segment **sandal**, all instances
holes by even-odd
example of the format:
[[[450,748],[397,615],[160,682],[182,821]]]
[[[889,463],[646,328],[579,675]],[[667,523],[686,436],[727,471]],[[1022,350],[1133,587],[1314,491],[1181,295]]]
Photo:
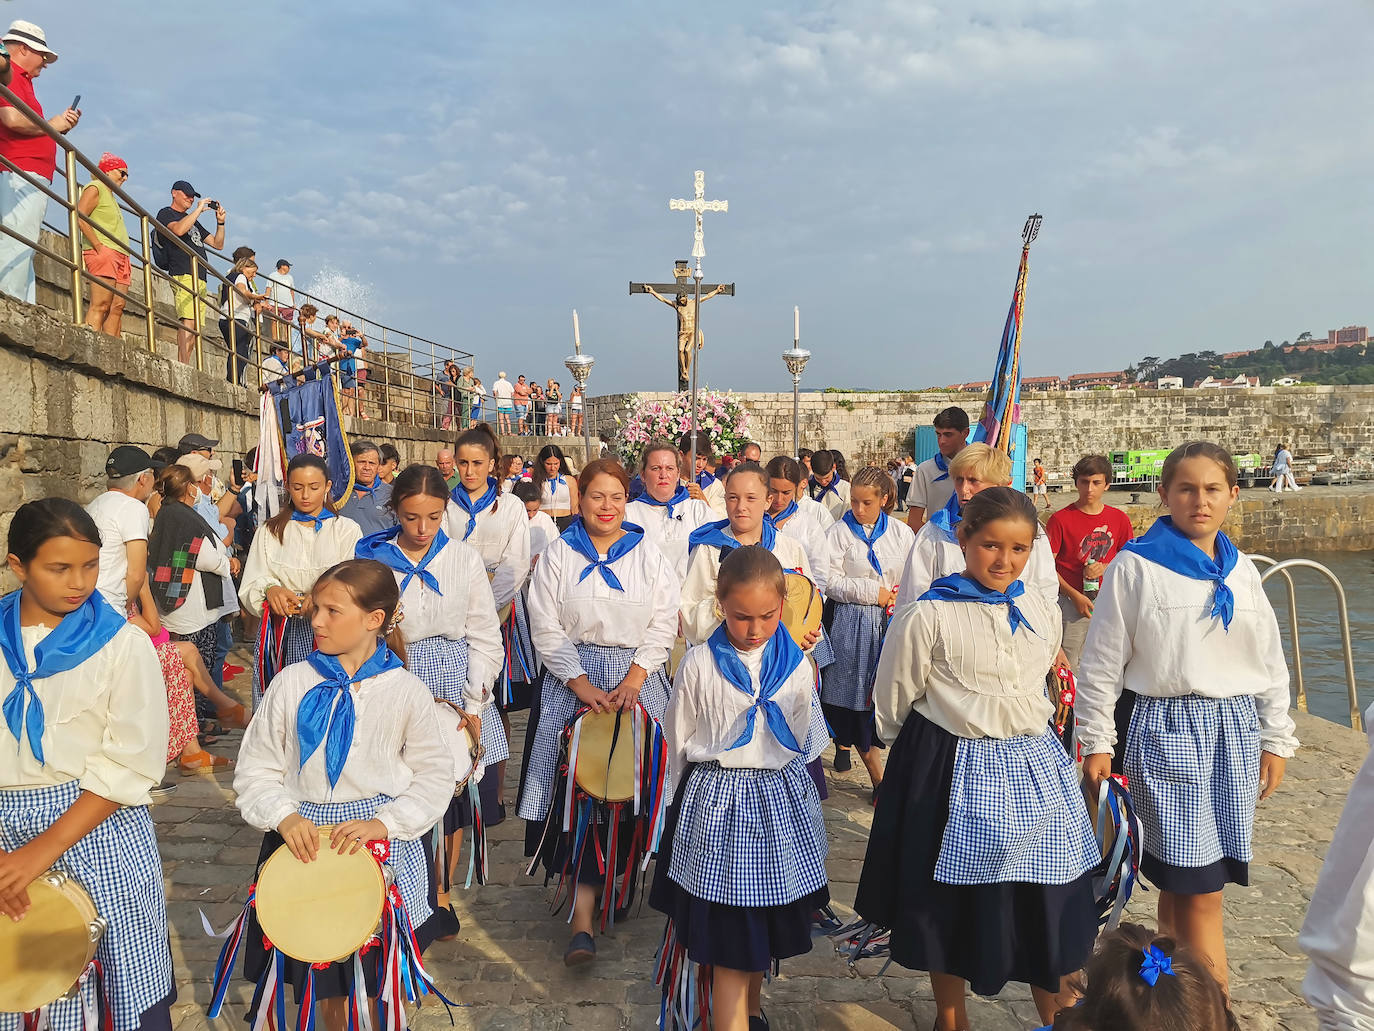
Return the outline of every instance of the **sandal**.
[[[249,720],[249,716],[243,704],[237,704],[215,710],[217,719],[225,729],[246,729]]]
[[[232,765],[232,760],[226,757],[215,756],[203,749],[188,756],[184,756],[177,762],[182,775],[188,775],[212,773],[216,770],[226,768]]]

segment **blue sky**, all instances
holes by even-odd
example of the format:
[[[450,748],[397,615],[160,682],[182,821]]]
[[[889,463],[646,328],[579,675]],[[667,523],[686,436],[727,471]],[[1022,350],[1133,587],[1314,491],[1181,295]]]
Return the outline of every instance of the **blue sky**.
[[[185,177],[231,210],[229,247],[249,242],[263,260],[289,255],[303,284],[327,267],[364,286],[376,318],[472,350],[486,383],[501,369],[564,380],[574,306],[596,365],[591,393],[673,387],[675,322],[666,307],[626,291],[630,279],[665,279],[691,249],[691,216],[667,210],[669,197],[690,196],[693,169],[706,170],[708,196],[729,199],[730,213],[706,217],[706,277],[736,282],[738,294],[704,306],[704,382],[744,390],[790,389],[779,352],[790,344],[793,305],[800,305],[809,386],[915,387],[988,377],[1012,286],[1024,216],[1038,210],[1046,219],[1032,258],[1023,350],[1027,375],[1118,369],[1146,354],[1240,349],[1374,318],[1368,297],[1374,85],[1356,41],[1369,39],[1374,8],[1360,0],[1252,4],[1067,0],[646,4],[257,2],[221,5],[8,0],[0,16],[39,21],[62,58],[36,84],[50,112],[81,92],[84,117],[73,138],[90,155],[114,149],[130,161],[134,196],[157,208],[174,178]]]

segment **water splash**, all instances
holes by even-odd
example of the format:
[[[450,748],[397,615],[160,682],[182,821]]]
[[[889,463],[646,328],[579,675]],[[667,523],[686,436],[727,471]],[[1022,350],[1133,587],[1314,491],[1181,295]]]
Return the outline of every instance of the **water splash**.
[[[329,264],[324,264],[303,287],[305,291],[321,299],[318,303],[321,317],[334,313],[347,313],[352,317],[367,320],[379,316],[374,285],[358,279]]]

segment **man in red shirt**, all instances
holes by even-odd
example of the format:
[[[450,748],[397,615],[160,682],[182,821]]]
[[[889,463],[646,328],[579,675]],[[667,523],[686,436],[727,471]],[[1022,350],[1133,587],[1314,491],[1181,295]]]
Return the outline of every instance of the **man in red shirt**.
[[[0,290],[31,304],[36,300],[32,247],[23,241],[37,241],[48,200],[39,187],[14,170],[9,165],[51,184],[56,165],[56,143],[48,137],[27,112],[22,112],[6,99],[0,97],[0,153],[9,164],[0,164],[0,218],[6,228],[18,234],[21,240],[0,233]],[[57,54],[48,47],[43,30],[33,23],[16,19],[1,40],[8,51],[13,77],[9,87],[41,119],[43,111],[35,96],[33,82],[45,66],[57,60]],[[73,108],[47,120],[52,129],[65,134],[78,123],[81,114]]]
[[[1063,624],[1063,649],[1072,669],[1077,669],[1094,604],[1106,566],[1134,534],[1130,519],[1123,510],[1104,504],[1102,500],[1112,475],[1111,464],[1105,456],[1091,455],[1079,459],[1072,472],[1079,499],[1050,517],[1047,526],[1048,542],[1056,557],[1056,570],[1060,587],[1059,598]]]

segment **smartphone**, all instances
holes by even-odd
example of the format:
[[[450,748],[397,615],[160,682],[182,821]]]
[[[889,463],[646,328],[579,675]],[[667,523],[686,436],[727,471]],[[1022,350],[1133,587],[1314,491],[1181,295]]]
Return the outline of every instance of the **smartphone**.
[[[80,102],[82,98],[80,94],[76,94],[69,108],[73,110],[78,110]]]
[[[244,475],[244,465],[242,459],[232,459],[232,470],[235,483],[242,484]]]
[[[213,211],[218,211],[220,207],[218,200],[210,200],[207,204],[208,208]]]

